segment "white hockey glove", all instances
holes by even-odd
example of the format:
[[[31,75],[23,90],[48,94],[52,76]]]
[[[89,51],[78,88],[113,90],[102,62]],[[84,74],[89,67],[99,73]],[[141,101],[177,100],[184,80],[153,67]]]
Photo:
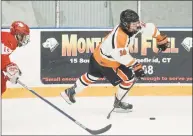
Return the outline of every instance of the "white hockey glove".
[[[9,81],[14,84],[17,84],[17,80],[19,79],[19,75],[20,77],[22,73],[21,72],[17,65],[14,63],[10,63],[12,64],[7,65],[6,70],[6,75]]]

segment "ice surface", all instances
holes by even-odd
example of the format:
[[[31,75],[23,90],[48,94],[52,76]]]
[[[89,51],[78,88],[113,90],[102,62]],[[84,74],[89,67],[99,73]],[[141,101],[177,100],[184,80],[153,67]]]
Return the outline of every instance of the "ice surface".
[[[190,96],[177,97],[173,96],[167,96],[169,97],[161,96],[162,97],[149,96],[135,97],[130,97],[130,101],[134,106],[133,112],[127,113],[112,113],[110,118],[108,121],[106,118],[113,105],[114,97],[77,97],[77,103],[73,105],[69,105],[60,97],[48,98],[47,99],[70,115],[78,121],[87,127],[91,129],[99,129],[105,126],[110,123],[112,123],[112,128],[102,135],[136,135],[157,134],[162,135],[166,134],[181,135],[188,135],[192,134],[192,97]],[[2,99],[2,131],[3,135],[89,135],[89,133],[80,127],[70,120],[65,116],[56,110],[51,107],[43,101],[37,98],[28,98],[24,99]],[[155,117],[157,120],[150,120],[149,117]]]

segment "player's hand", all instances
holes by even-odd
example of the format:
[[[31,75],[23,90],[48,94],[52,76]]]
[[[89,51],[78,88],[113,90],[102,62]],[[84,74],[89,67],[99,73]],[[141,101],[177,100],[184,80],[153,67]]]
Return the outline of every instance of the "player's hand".
[[[161,50],[161,51],[165,51],[169,46],[168,38],[167,35],[163,34],[159,34],[161,35],[158,35],[156,39],[157,43],[157,48]]]
[[[20,77],[22,73],[21,72],[17,65],[14,63],[9,63],[11,64],[7,65],[6,70],[6,77],[11,83],[16,84],[18,79],[19,79],[19,75]]]
[[[133,68],[135,75],[138,79],[140,79],[145,76],[144,70],[142,68],[142,64],[137,62],[133,65]]]

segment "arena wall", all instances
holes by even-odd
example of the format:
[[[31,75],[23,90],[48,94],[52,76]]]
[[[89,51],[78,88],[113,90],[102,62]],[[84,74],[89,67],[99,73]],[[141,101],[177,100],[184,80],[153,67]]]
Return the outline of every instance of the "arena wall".
[[[52,28],[46,29],[40,29],[33,28],[31,31],[31,42],[27,46],[18,49],[10,55],[12,61],[16,63],[20,68],[22,72],[22,77],[19,79],[34,90],[41,95],[45,97],[52,97],[59,96],[60,92],[66,88],[72,85],[72,83],[56,84],[44,84],[41,79],[41,45],[42,47],[41,38],[41,32],[44,31],[55,32],[60,31],[64,32],[73,31],[104,31],[112,29],[70,29],[64,28],[56,29]],[[134,96],[183,96],[192,95],[192,84],[184,82],[174,83],[169,81],[166,83],[137,83],[135,87],[130,91],[129,95]],[[78,96],[113,96],[116,91],[116,87],[112,87],[108,82],[103,84],[92,84],[89,88],[85,89],[82,93],[78,94]],[[2,98],[25,98],[36,97],[25,89],[20,86],[19,84],[15,84],[7,83],[8,88],[7,91],[3,94]],[[160,30],[174,31],[193,31],[189,28],[160,28]],[[68,73],[71,69],[63,69],[63,73],[64,72]],[[3,29],[3,31],[8,31],[8,29]],[[192,73],[190,73],[190,77],[192,77]],[[59,45],[60,47],[60,42]]]

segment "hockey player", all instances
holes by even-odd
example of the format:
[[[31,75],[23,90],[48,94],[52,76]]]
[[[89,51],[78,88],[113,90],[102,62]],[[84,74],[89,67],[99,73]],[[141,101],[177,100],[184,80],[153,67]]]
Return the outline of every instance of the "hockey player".
[[[105,38],[103,42],[98,45],[90,57],[90,61],[89,65],[88,72],[82,75],[75,83],[72,87],[65,90],[65,91],[61,92],[61,96],[65,99],[67,103],[71,104],[76,102],[74,96],[78,93],[83,90],[91,84],[99,79],[104,77],[114,86],[118,86],[118,90],[115,96],[114,107],[118,102],[131,86],[134,80],[134,76],[139,79],[145,76],[144,71],[142,68],[142,64],[140,63],[134,58],[129,54],[128,46],[133,45],[135,36],[139,33],[150,35],[157,40],[157,47],[163,51],[165,51],[168,45],[167,36],[160,34],[159,30],[155,26],[155,25],[151,23],[141,24],[138,14],[135,11],[127,9],[121,13],[120,18],[120,24],[115,27]],[[127,100],[128,95],[126,95],[119,104],[115,107],[115,111],[120,111],[132,109],[132,104],[129,104]]]
[[[1,38],[1,50],[2,48],[1,57],[1,94],[3,94],[6,90],[6,82],[9,81],[12,83],[16,84],[19,77],[20,75],[21,77],[21,72],[17,65],[13,62],[10,60],[9,55],[18,47],[22,47],[28,44],[30,40],[30,35],[29,37],[30,31],[30,30],[28,26],[24,23],[20,21],[17,21],[13,22],[10,28],[10,32],[1,32],[2,37]]]

